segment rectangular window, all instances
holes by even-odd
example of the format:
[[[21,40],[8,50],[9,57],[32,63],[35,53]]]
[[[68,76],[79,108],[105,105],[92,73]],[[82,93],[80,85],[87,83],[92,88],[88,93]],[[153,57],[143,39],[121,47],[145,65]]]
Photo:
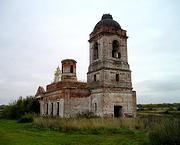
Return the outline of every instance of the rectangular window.
[[[48,104],[47,102],[46,111],[46,115],[48,115]]]
[[[118,83],[119,79],[119,74],[116,74],[116,80]]]
[[[94,109],[96,113],[97,111],[97,103],[94,103]]]
[[[70,73],[73,73],[73,65],[71,65],[70,68]]]
[[[57,102],[57,114],[59,117],[59,102]]]
[[[94,76],[94,81],[96,81],[96,73]]]
[[[99,55],[98,57],[98,44],[97,41],[94,45],[93,50],[93,58],[94,60],[98,59]]]
[[[121,53],[118,53],[118,58],[121,58]]]
[[[53,115],[53,103],[51,103],[51,115]]]
[[[112,57],[115,58],[115,53],[116,52],[112,51]]]

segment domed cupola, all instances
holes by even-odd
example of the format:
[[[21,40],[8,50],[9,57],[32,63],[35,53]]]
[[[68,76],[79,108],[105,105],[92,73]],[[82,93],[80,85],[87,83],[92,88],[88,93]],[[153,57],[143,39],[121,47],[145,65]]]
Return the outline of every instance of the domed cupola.
[[[127,32],[123,30],[119,24],[119,23],[114,20],[113,19],[112,15],[108,14],[103,14],[102,18],[101,19],[95,26],[93,30],[90,34],[90,38],[89,41],[90,43],[93,39],[103,35],[108,35],[106,34],[110,35],[108,34],[113,35],[119,35],[119,36],[121,35],[125,37],[127,37],[125,33]]]
[[[103,14],[102,18],[101,19],[95,26],[93,32],[95,32],[103,27],[110,27],[114,28],[118,30],[119,29],[121,29],[120,25],[119,24],[119,23],[114,20],[113,19],[112,15],[108,14]]]

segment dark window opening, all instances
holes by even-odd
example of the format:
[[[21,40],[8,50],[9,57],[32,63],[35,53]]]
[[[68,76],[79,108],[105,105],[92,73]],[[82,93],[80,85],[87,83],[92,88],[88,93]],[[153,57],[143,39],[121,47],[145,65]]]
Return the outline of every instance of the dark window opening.
[[[62,74],[63,72],[63,65],[62,67]]]
[[[118,56],[118,58],[121,58],[121,53],[119,51]]]
[[[73,65],[71,65],[70,68],[70,73],[73,73]]]
[[[116,40],[114,40],[112,44],[112,57],[115,58],[119,58],[118,55],[119,46],[119,42]]]
[[[94,103],[94,109],[96,113],[97,111],[97,103]]]
[[[123,113],[122,112],[122,106],[114,106],[114,117],[122,117]]]
[[[47,102],[46,111],[46,115],[48,115],[48,104]]]
[[[119,74],[116,74],[116,81],[119,81]]]
[[[94,81],[96,81],[96,73],[94,76]]]
[[[115,53],[116,52],[112,51],[112,57],[115,58]]]
[[[51,115],[53,115],[53,103],[51,103]]]
[[[93,58],[94,60],[98,59],[99,55],[97,54],[99,53],[98,50],[98,44],[97,41],[94,45],[93,50]]]
[[[59,102],[57,102],[57,114],[59,117]]]

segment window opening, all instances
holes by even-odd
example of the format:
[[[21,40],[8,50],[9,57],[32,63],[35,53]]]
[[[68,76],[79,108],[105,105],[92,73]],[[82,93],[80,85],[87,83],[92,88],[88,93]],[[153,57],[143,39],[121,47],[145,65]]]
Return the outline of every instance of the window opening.
[[[57,114],[59,117],[59,102],[57,102]]]
[[[47,102],[46,111],[47,116],[48,114],[48,104]]]
[[[121,53],[119,51],[118,56],[118,58],[121,58]]]
[[[94,81],[96,81],[96,73],[94,76]]]
[[[51,115],[53,115],[53,103],[51,103]]]
[[[97,103],[94,103],[94,109],[96,113],[97,111]]]
[[[73,73],[73,65],[71,65],[70,68],[70,73]]]
[[[99,58],[99,56],[98,52],[99,54],[98,49],[98,44],[97,41],[94,45],[93,50],[93,59],[95,60]]]
[[[114,40],[112,44],[112,56],[113,58],[117,58],[118,57],[119,43],[117,40]]]
[[[119,79],[119,74],[116,74],[116,80],[118,83]]]

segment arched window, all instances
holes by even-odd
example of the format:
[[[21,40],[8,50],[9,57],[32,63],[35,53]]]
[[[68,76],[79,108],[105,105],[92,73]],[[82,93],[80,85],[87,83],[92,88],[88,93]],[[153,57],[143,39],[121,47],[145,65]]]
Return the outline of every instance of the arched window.
[[[114,40],[112,44],[112,57],[115,58],[121,58],[121,55],[119,51],[120,51],[119,48],[119,42],[116,40]]]
[[[98,59],[99,55],[98,54],[98,44],[97,41],[94,45],[93,50],[93,58],[94,60]]]

